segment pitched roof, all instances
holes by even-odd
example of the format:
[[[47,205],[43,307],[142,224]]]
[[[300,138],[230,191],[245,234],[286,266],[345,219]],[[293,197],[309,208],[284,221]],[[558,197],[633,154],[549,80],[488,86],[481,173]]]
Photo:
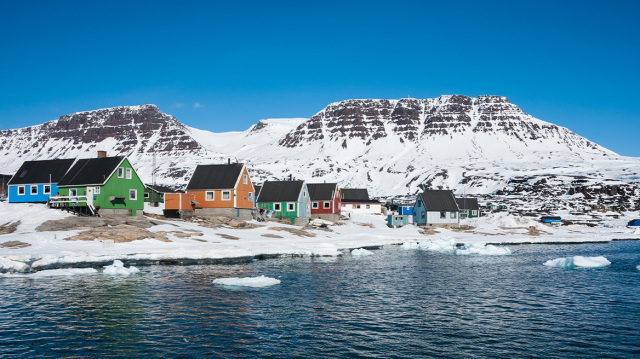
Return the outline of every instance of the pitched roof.
[[[259,196],[262,186],[263,185],[254,185],[255,196],[253,196],[257,199]]]
[[[419,195],[428,211],[459,211],[455,198],[451,190],[427,190]]]
[[[459,209],[475,210],[479,210],[479,206],[477,198],[470,198],[466,197],[468,198],[455,198],[457,204]]]
[[[301,180],[295,180],[293,181],[265,181],[259,195],[258,202],[264,203],[265,202],[293,202],[298,201],[299,196],[305,182]]]
[[[369,198],[368,191],[367,189],[347,189],[343,188],[341,191],[341,202],[346,203],[380,203],[379,201]]]
[[[312,201],[329,201],[333,200],[337,187],[337,183],[319,183],[317,184],[307,184],[308,189],[311,202]]]
[[[245,164],[239,163],[235,163],[233,164],[224,164],[198,165],[195,170],[187,186],[186,190],[199,190],[230,189],[234,188]]]
[[[51,182],[57,184],[69,169],[75,160],[76,159],[55,159],[53,160],[25,161],[20,168],[9,182],[9,185],[28,184],[36,184],[47,183]]]
[[[145,184],[145,188],[146,187],[159,193],[176,193],[176,191],[168,187],[160,185],[155,185]]]
[[[121,156],[117,156],[115,157],[101,157],[86,159],[79,159],[74,165],[59,182],[58,186],[91,185],[97,185],[106,183],[106,182],[125,158]]]

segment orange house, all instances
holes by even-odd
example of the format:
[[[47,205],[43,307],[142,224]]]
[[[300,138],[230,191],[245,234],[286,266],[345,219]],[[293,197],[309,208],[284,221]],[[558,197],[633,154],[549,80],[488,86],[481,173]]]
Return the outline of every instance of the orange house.
[[[197,166],[186,188],[186,193],[194,195],[196,215],[214,215],[232,217],[243,217],[247,219],[251,219],[254,206],[254,201],[255,191],[245,164],[241,163],[227,164],[201,165]]]

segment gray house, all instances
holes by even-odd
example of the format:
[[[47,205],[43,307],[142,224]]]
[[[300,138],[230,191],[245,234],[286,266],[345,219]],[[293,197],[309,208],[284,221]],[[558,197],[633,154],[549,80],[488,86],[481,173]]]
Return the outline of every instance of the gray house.
[[[427,190],[417,196],[414,208],[414,215],[413,220],[415,225],[422,226],[438,226],[455,225],[459,224],[459,209],[452,190]]]

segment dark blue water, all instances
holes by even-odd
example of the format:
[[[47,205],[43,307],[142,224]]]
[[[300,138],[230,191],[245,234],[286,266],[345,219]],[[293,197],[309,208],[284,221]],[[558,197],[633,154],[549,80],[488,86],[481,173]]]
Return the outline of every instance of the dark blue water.
[[[636,268],[640,263],[640,242],[615,242],[610,244],[513,246],[511,256],[487,257],[456,256],[390,247],[376,251],[374,256],[355,258],[348,255],[334,259],[300,258],[257,261],[249,264],[220,266],[161,266],[141,267],[141,274],[122,278],[98,275],[38,279],[0,278],[0,357],[118,357],[301,358],[607,358],[640,358],[640,273]],[[570,270],[542,266],[545,260],[576,255],[605,255],[613,264],[606,268]],[[283,283],[269,288],[237,290],[211,285],[214,278],[260,275],[279,278]]]

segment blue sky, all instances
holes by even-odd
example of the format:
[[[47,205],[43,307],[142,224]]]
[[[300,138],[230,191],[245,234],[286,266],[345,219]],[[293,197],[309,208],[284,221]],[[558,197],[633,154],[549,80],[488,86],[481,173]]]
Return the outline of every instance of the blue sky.
[[[637,20],[640,2],[633,1],[397,1],[374,1],[178,1],[0,1],[0,130],[43,123],[69,113],[123,105],[155,104],[187,125],[216,132],[244,130],[260,119],[276,117],[310,117],[332,102],[353,98],[429,98],[447,94],[477,95],[488,94],[505,96],[531,115],[565,127],[623,155],[640,156],[637,135],[640,129],[640,70],[640,27]]]

